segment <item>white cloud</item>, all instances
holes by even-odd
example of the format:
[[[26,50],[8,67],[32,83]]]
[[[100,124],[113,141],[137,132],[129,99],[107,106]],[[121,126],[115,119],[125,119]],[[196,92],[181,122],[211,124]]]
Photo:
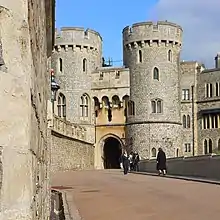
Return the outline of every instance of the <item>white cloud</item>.
[[[214,63],[214,58],[219,51],[220,53],[220,18],[219,14],[220,2],[219,0],[187,0],[183,1],[177,0],[159,0],[155,6],[150,13],[150,17],[159,20],[166,20],[180,24],[183,28],[184,32],[183,42],[182,59],[187,60],[197,60],[206,64],[207,67],[213,67]]]

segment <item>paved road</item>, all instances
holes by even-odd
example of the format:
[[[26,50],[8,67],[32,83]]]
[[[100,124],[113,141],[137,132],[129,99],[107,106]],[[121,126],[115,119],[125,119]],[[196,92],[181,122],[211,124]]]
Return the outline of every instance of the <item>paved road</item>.
[[[220,186],[216,185],[199,183],[165,178],[131,174],[125,176],[118,170],[104,170],[102,171],[82,171],[58,173],[54,176],[52,182],[54,186],[59,186],[72,187],[68,190],[74,197],[75,204],[78,208],[81,215],[85,220],[149,220],[200,220],[219,219],[220,207]]]

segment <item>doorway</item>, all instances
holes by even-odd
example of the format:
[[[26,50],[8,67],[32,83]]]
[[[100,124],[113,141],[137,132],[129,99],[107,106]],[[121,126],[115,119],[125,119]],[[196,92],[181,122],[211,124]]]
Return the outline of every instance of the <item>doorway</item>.
[[[122,152],[122,148],[121,144],[116,138],[112,137],[108,137],[105,141],[104,148],[103,147],[104,159],[104,169],[120,169],[120,159]]]

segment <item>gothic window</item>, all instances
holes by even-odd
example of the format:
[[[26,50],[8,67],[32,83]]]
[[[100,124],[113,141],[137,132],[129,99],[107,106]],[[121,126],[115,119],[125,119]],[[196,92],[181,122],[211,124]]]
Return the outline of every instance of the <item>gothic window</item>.
[[[156,149],[154,148],[152,148],[151,153],[152,157],[156,157]]]
[[[80,116],[83,117],[89,117],[89,98],[85,93],[82,97],[81,95],[80,102]]]
[[[153,71],[153,79],[160,81],[159,80],[159,70],[156,66]]]
[[[152,100],[151,103],[152,113],[162,113],[162,106],[163,108],[162,104],[162,100],[158,99],[154,99],[156,100]]]
[[[83,72],[86,72],[87,70],[87,61],[84,57],[83,62]]]
[[[189,143],[185,143],[185,152],[191,152],[191,144]]]
[[[116,77],[114,78],[119,79],[120,77],[120,71],[116,71]]]
[[[190,115],[187,115],[187,128],[190,128]]]
[[[177,147],[176,152],[176,157],[179,157],[179,149]]]
[[[139,63],[142,63],[142,52],[143,51],[139,50],[139,55],[138,53],[139,57]]]
[[[129,97],[130,96],[126,95],[121,99],[123,100],[124,112],[124,116],[127,117],[128,115],[128,105]]]
[[[168,52],[168,61],[172,62],[172,51],[170,49]]]
[[[120,100],[118,96],[116,95],[115,94],[112,98],[112,103],[113,107],[119,107],[120,105]]]
[[[212,153],[212,141],[213,140],[209,139],[209,147],[208,148],[209,152],[207,153]]]
[[[66,99],[65,97],[61,92],[58,97],[58,106],[57,104],[58,110],[58,116],[64,118],[66,118]]]
[[[217,148],[219,152],[220,150],[220,139],[219,137],[218,143],[218,147]]]
[[[62,72],[63,70],[63,62],[62,58],[59,58],[59,71]]]
[[[98,112],[100,108],[100,106],[99,99],[96,97],[94,97],[94,105],[95,117],[98,117]]]
[[[190,98],[189,91],[191,90],[187,89],[182,89],[182,100],[189,100]]]
[[[220,94],[219,95],[220,91],[218,90],[220,90],[219,86],[219,82],[216,82],[216,96],[219,96]]]
[[[204,154],[208,154],[208,144],[206,138],[204,141]]]
[[[129,102],[128,100],[128,114],[131,115],[135,115],[135,103],[134,102],[130,100]]]
[[[209,84],[209,97],[212,97],[213,95],[213,88],[212,84]]]
[[[187,119],[186,115],[183,115],[183,128],[186,128],[187,124]]]

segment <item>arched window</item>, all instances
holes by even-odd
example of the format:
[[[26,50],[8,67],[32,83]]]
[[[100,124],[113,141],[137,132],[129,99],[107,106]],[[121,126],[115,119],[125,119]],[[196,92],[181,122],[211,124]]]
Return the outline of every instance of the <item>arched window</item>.
[[[128,115],[128,107],[129,97],[130,96],[126,95],[124,97],[123,95],[122,101],[123,99],[124,112],[124,116],[127,117]]]
[[[219,96],[219,82],[216,82],[216,96]]]
[[[118,96],[116,95],[115,94],[112,98],[112,101],[113,107],[119,107],[120,105],[120,100]]]
[[[100,106],[99,99],[96,97],[92,98],[94,99],[94,106],[95,116],[98,117],[98,112],[100,108]]]
[[[206,138],[204,141],[204,154],[208,154],[208,145],[207,147],[208,144]]]
[[[161,100],[157,100],[157,113],[162,113],[162,104]]]
[[[128,103],[128,114],[131,115],[135,115],[135,103],[134,102],[130,100]]]
[[[89,97],[85,94],[84,93],[82,97],[81,95],[80,102],[80,116],[83,117],[89,117]]]
[[[87,70],[87,61],[85,57],[83,60],[83,72],[86,72]]]
[[[187,128],[190,128],[190,115],[187,115]]]
[[[66,118],[66,99],[65,97],[61,92],[58,97],[58,106],[57,104],[58,110],[58,116],[64,118]]]
[[[152,113],[156,113],[156,101],[151,101]]]
[[[207,153],[212,153],[212,141],[213,140],[209,139],[209,147],[208,148],[209,152]]]
[[[183,115],[183,128],[186,128],[187,124],[187,120],[186,115]]]
[[[142,52],[143,51],[139,50],[139,63],[142,63],[143,59],[142,61]]]
[[[160,81],[159,80],[159,70],[156,66],[153,71],[153,79]]]
[[[154,148],[152,148],[151,153],[152,157],[156,157],[156,149]]]
[[[168,61],[172,62],[172,51],[170,49],[168,52]]]
[[[179,157],[179,149],[177,147],[176,152],[176,157]]]
[[[62,58],[59,58],[59,71],[62,72],[63,70],[63,63]]]
[[[158,99],[154,99],[156,100],[152,100],[151,103],[152,113],[162,113],[162,106],[163,108],[162,104],[162,100]]]

